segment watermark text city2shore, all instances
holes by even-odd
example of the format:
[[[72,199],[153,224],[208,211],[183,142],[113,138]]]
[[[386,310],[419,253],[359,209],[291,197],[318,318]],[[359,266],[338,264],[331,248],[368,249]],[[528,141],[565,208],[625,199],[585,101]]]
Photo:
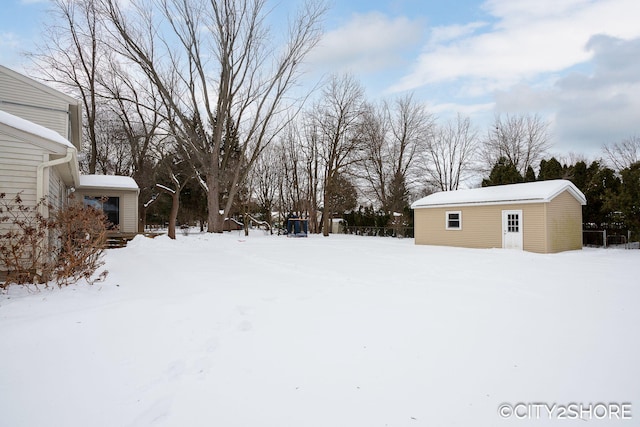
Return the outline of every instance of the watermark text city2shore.
[[[507,403],[501,404],[498,408],[498,413],[501,418],[510,419],[568,419],[597,420],[605,419],[612,420],[627,420],[632,419],[631,403],[577,403],[573,402],[566,404],[549,403],[539,402],[520,402],[515,404]]]

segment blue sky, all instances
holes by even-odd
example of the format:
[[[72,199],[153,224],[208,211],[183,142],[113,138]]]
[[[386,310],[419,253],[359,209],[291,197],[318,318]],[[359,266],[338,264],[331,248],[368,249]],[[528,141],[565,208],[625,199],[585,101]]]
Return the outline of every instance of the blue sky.
[[[310,58],[310,65],[317,73],[351,72],[364,84],[371,99],[389,98],[411,90],[443,121],[459,112],[470,116],[482,134],[497,113],[537,113],[550,121],[554,155],[565,156],[570,152],[586,155],[590,160],[599,157],[601,145],[640,133],[640,2],[636,0],[526,0],[446,1],[442,0],[350,1],[335,0],[325,22],[326,35]],[[47,18],[47,2],[35,0],[5,0],[0,21],[0,63],[22,72],[29,63],[18,53],[32,49],[34,42],[42,38],[41,25]],[[276,18],[296,5],[297,0],[282,0],[271,3]]]

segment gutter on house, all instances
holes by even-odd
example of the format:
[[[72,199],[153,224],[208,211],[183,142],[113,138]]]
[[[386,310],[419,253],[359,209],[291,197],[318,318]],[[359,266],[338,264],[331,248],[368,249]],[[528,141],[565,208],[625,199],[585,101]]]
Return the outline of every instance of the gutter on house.
[[[76,153],[76,149],[71,147],[67,147],[67,151],[65,157],[41,163],[37,167],[36,192],[36,203],[38,203],[44,198],[45,194],[45,190],[44,173],[45,169],[62,164],[71,162],[74,158],[74,154]],[[41,206],[41,214],[45,215],[47,212],[46,205]],[[78,181],[75,178],[74,181]]]

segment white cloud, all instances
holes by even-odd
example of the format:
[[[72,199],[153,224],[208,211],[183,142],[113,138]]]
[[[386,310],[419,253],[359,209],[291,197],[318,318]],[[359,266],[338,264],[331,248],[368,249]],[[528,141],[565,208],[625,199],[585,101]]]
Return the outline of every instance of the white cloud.
[[[390,18],[378,12],[372,12],[365,14],[354,14],[346,24],[325,34],[317,47],[310,55],[309,59],[312,65],[336,71],[368,72],[377,71],[386,67],[396,65],[401,58],[403,52],[415,47],[423,40],[424,24],[420,21],[413,21],[405,17]]]
[[[488,93],[497,89],[505,89],[519,82],[532,79],[540,74],[560,71],[590,59],[593,54],[584,48],[594,34],[604,34],[626,39],[640,36],[640,27],[637,23],[637,18],[640,14],[640,3],[636,0],[570,0],[566,1],[548,0],[488,0],[483,7],[495,20],[489,27],[477,23],[432,29],[432,38],[418,58],[413,70],[391,88],[396,91],[409,90],[430,84],[470,79],[466,84],[475,93]],[[453,35],[448,39],[441,34]]]
[[[492,102],[488,103],[474,104],[444,103],[435,104],[428,109],[428,110],[442,117],[455,117],[455,115],[459,113],[465,116],[470,116],[474,117],[487,115],[485,113],[492,112],[495,106],[496,105]]]
[[[19,47],[20,43],[19,37],[16,34],[4,32],[5,33],[0,33],[0,47],[4,49],[7,48],[11,49],[15,49]]]
[[[521,84],[496,94],[496,111],[536,112],[549,113],[554,119],[554,133],[556,149],[567,151],[577,151],[592,155],[598,155],[602,144],[620,140],[631,135],[640,134],[640,124],[638,120],[640,108],[640,63],[635,59],[640,57],[640,38],[626,40],[605,36],[595,36],[587,44],[593,58],[593,74],[573,72],[557,80],[551,87],[542,89],[525,84]]]
[[[430,45],[434,46],[457,39],[468,36],[476,32],[477,30],[487,26],[488,24],[484,22],[474,22],[462,25],[453,25],[432,27],[429,42]]]

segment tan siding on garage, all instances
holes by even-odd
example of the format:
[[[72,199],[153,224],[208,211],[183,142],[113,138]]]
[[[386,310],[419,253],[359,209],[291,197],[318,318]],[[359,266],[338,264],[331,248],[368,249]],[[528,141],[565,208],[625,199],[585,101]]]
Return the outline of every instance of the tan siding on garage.
[[[545,231],[545,203],[537,203],[535,204],[526,204],[522,205],[523,215],[523,249],[527,251],[539,253],[546,253],[547,237]],[[510,209],[510,206],[502,206],[502,209]]]
[[[582,248],[582,206],[575,198],[565,191],[552,200],[547,207],[547,227],[546,232],[549,243],[548,252],[552,253],[569,250],[576,250]]]
[[[527,204],[493,205],[432,208],[416,208],[415,213],[415,244],[422,244],[478,248],[502,248],[502,210],[523,210],[523,242],[524,250],[535,252],[545,252],[546,236],[544,232],[545,211],[544,204]],[[445,230],[445,215],[446,211],[461,211],[462,221],[462,230]]]

